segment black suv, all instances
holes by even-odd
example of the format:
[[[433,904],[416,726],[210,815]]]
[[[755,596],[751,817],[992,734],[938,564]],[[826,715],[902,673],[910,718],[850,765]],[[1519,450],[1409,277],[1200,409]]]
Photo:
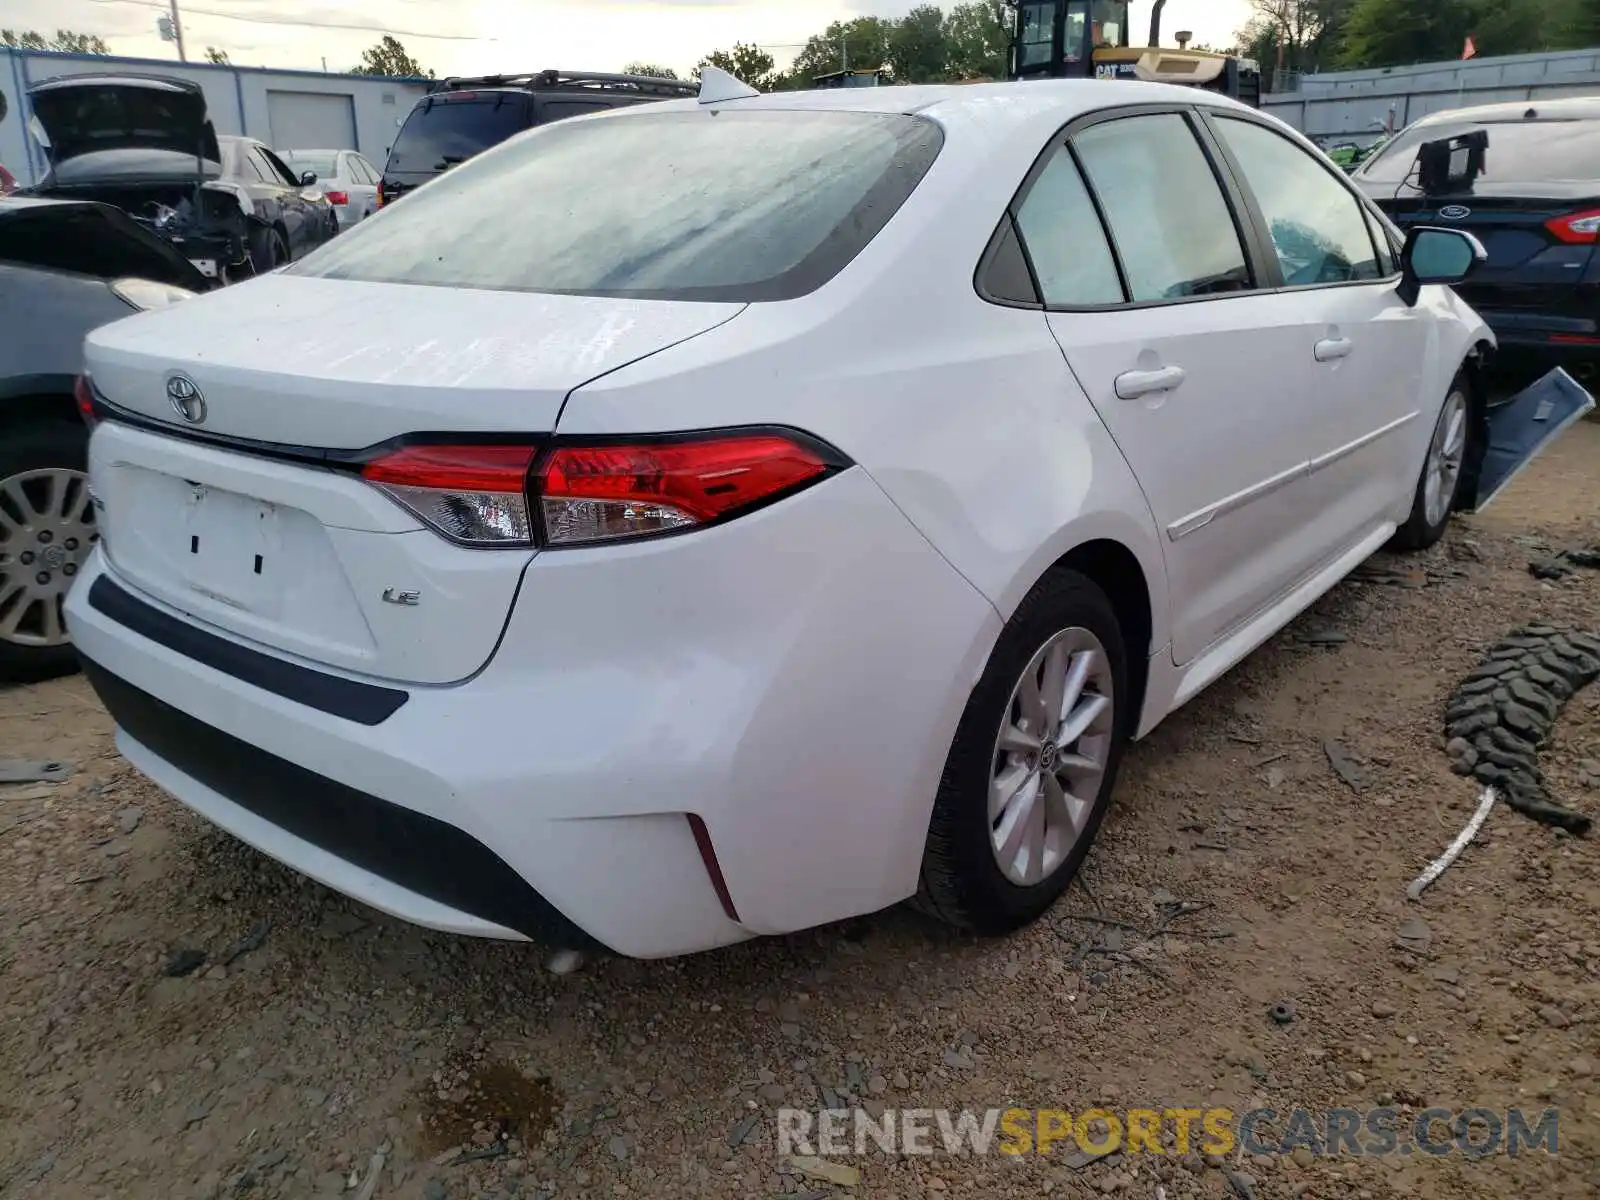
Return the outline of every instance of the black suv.
[[[533,126],[622,106],[698,95],[700,84],[647,76],[546,71],[531,75],[451,77],[435,83],[408,115],[388,156],[378,191],[378,205],[388,203],[471,157]]]

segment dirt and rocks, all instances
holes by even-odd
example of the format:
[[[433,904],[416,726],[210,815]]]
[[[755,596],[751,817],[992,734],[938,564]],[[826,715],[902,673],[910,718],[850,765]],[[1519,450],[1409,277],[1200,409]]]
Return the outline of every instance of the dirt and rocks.
[[[1600,535],[1600,424],[1582,423],[1485,515],[1461,521],[1442,546],[1414,561],[1380,557],[1129,754],[1116,808],[1081,880],[1047,921],[1007,941],[961,939],[907,911],[675,962],[598,961],[558,978],[529,947],[469,942],[408,927],[336,897],[204,825],[143,780],[115,755],[107,721],[81,679],[0,692],[0,757],[71,763],[66,781],[0,786],[0,1194],[9,1197],[355,1197],[359,1200],[478,1200],[482,1197],[1128,1197],[1350,1200],[1592,1197],[1600,1193],[1600,849],[1498,804],[1478,838],[1418,903],[1405,887],[1456,835],[1477,805],[1480,784],[1453,773],[1444,725],[1446,701],[1496,641],[1522,626],[1600,630],[1600,571],[1537,579],[1528,566]],[[1396,1108],[1402,1129],[1424,1108],[1559,1111],[1559,1153],[1377,1157],[1134,1155],[1096,1161],[1062,1142],[1051,1155],[778,1157],[777,1109],[1110,1108]],[[1582,814],[1600,813],[1600,684],[1568,697],[1536,761],[1545,794]]]

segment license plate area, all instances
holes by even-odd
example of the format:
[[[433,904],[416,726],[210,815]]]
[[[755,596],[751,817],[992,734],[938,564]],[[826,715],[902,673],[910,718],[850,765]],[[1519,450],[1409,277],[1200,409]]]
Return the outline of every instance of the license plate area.
[[[107,489],[103,543],[117,572],[142,590],[187,613],[258,640],[314,656],[328,655],[353,663],[369,659],[375,647],[372,634],[349,585],[327,528],[304,509],[123,462],[103,473]]]
[[[271,503],[202,484],[184,481],[189,492],[180,510],[182,519],[173,531],[177,544],[168,550],[190,589],[219,603],[262,615],[276,615],[284,592],[282,582],[294,578],[296,548],[285,536],[285,527],[293,528],[295,513]]]

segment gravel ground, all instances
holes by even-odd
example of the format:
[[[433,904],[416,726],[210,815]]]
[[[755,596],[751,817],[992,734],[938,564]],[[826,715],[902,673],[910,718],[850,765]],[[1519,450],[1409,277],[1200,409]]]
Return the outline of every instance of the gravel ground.
[[[963,940],[902,909],[824,930],[669,963],[603,961],[555,978],[528,947],[469,942],[410,928],[332,895],[208,827],[142,780],[113,752],[108,723],[81,679],[0,692],[3,757],[67,759],[75,773],[62,784],[0,787],[0,1195],[35,1197],[294,1197],[353,1193],[365,1200],[503,1197],[1050,1196],[1391,1198],[1592,1197],[1600,1193],[1600,877],[1595,846],[1497,806],[1477,840],[1418,904],[1405,899],[1406,884],[1449,843],[1476,807],[1477,785],[1452,773],[1441,726],[1445,699],[1495,639],[1528,621],[1600,629],[1600,572],[1541,583],[1526,570],[1529,559],[1598,538],[1600,424],[1581,423],[1485,516],[1460,521],[1444,545],[1417,560],[1379,558],[1130,753],[1115,809],[1077,887],[1045,922],[1007,941]],[[1339,1160],[954,1156],[853,1158],[855,1189],[799,1174],[776,1150],[775,1110],[837,1103],[898,1108],[1085,1107],[1559,1107],[1561,1153]],[[1541,760],[1550,795],[1586,813],[1599,813],[1600,699],[1600,684],[1571,699]],[[1295,1006],[1290,1024],[1268,1019],[1277,1001]]]

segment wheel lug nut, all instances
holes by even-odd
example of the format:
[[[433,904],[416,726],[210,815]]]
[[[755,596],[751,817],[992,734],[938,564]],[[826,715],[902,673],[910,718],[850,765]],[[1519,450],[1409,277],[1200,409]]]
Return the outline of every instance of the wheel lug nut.
[[[79,545],[78,539],[68,537],[64,543],[64,547],[69,551],[74,551],[78,549]]]
[[[53,533],[49,530],[43,530],[38,533],[37,538],[38,542],[42,544],[49,544],[53,539]]]
[[[23,551],[19,556],[19,560],[22,565],[31,565],[35,559],[35,554],[31,551]]]
[[[68,577],[74,576],[77,570],[77,566],[71,563],[67,563],[62,568],[63,574]]]
[[[45,571],[41,571],[36,576],[36,582],[41,585],[46,585],[50,583],[51,579],[51,574]]]

